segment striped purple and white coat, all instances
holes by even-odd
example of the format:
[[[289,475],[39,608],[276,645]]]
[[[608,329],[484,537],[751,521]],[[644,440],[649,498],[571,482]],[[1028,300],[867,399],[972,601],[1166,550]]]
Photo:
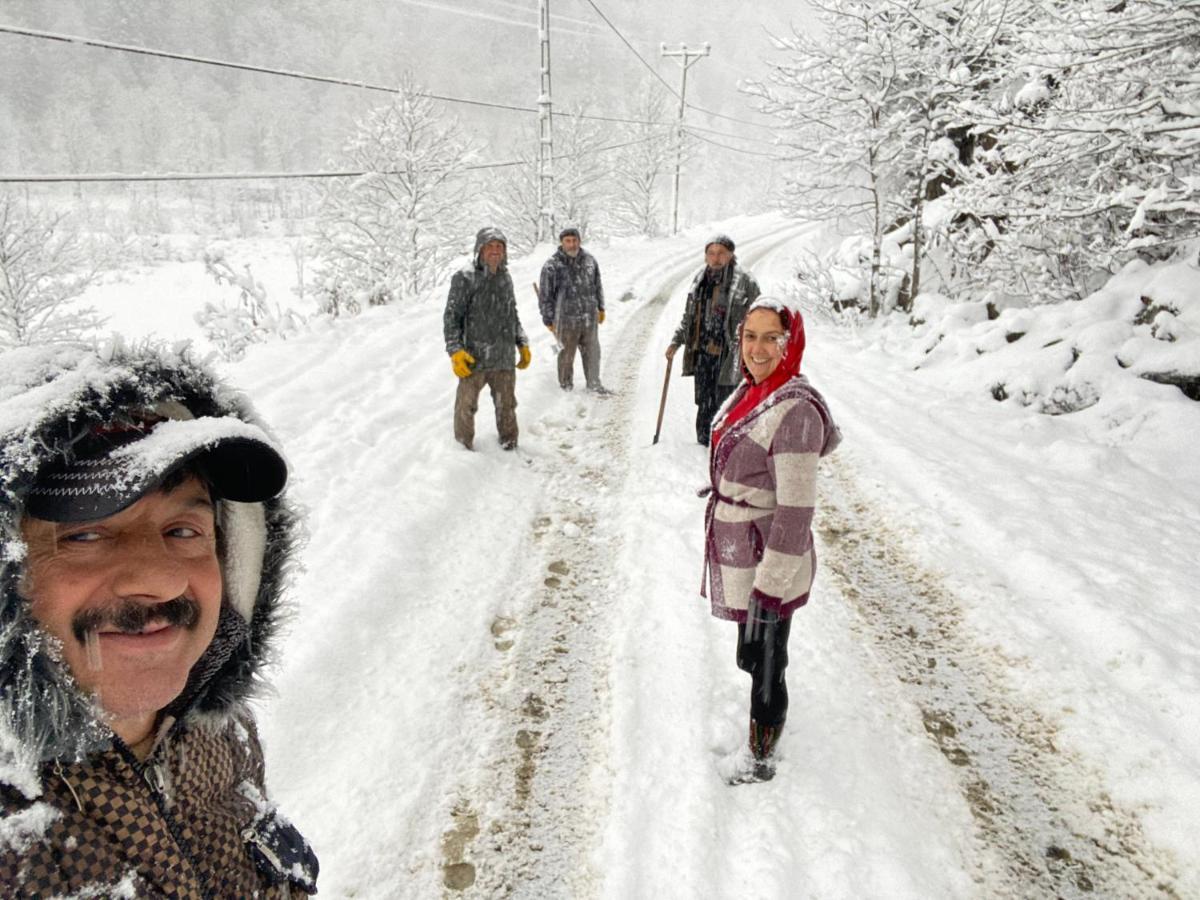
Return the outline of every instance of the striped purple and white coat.
[[[842,438],[823,397],[801,374],[791,378],[725,432],[710,454],[710,487],[703,492],[707,494],[705,576],[714,617],[743,622],[752,599],[785,617],[807,602],[816,569],[812,532],[818,460],[836,449]],[[750,385],[744,381],[724,405],[723,411],[732,409]]]

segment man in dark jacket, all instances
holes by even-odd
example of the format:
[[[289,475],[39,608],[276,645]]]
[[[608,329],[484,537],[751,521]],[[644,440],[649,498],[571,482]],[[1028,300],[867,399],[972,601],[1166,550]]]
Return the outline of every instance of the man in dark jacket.
[[[696,274],[688,294],[683,315],[665,356],[671,360],[679,347],[684,346],[683,376],[694,375],[694,396],[697,407],[696,432],[698,442],[708,446],[712,421],[716,412],[740,381],[740,350],[738,344],[738,329],[748,307],[760,294],[759,286],[751,274],[740,266],[734,254],[735,244],[729,236],[718,233],[705,246],[705,267]]]
[[[560,247],[542,267],[538,292],[539,308],[543,323],[555,336],[559,347],[558,362],[558,378],[561,389],[573,390],[573,373],[576,350],[580,351],[588,390],[607,393],[600,381],[600,348],[598,338],[598,325],[605,320],[604,296],[599,267],[594,257],[581,247],[581,234],[577,227],[569,226],[560,231]]]
[[[507,240],[498,228],[486,227],[477,232],[473,262],[453,275],[444,313],[444,340],[454,373],[459,379],[454,410],[454,437],[469,450],[473,448],[478,397],[485,385],[490,388],[501,446],[506,450],[515,449],[518,439],[515,390],[515,368],[527,369],[531,358],[528,340],[518,318],[513,282],[507,268]]]
[[[0,884],[6,897],[285,897],[316,892],[317,860],[302,837],[265,798],[262,752],[247,702],[272,651],[295,523],[281,495],[288,474],[285,461],[248,406],[188,357],[151,350],[98,352],[82,347],[23,348],[0,355],[0,641]]]

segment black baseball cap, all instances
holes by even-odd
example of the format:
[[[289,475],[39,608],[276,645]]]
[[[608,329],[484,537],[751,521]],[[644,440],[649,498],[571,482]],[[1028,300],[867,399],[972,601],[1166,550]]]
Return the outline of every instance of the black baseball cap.
[[[83,522],[106,518],[124,510],[160,485],[169,475],[190,463],[207,482],[215,498],[244,502],[266,501],[281,493],[289,475],[286,462],[264,431],[234,416],[190,418],[169,417],[150,412],[85,427],[72,438],[65,453],[42,467],[25,499],[25,513],[31,517],[58,522]]]

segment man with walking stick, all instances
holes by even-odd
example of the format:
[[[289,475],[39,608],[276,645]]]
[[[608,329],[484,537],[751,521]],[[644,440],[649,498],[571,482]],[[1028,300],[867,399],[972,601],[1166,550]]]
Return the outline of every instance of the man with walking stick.
[[[739,264],[734,253],[735,243],[728,235],[719,234],[710,239],[705,248],[705,266],[694,276],[680,323],[666,352],[666,358],[671,361],[680,346],[684,346],[683,376],[695,376],[694,394],[697,407],[696,424],[697,442],[708,446],[712,421],[716,412],[740,380],[738,330],[747,308],[761,293],[753,276]]]

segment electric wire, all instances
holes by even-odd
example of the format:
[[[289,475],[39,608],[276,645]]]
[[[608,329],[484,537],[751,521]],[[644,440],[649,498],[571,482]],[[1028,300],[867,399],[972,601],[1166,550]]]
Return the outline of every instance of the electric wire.
[[[8,33],[21,36],[66,43],[74,43],[98,48],[244,71],[395,94],[402,93],[398,87],[330,76],[324,76],[292,70],[260,66],[112,42],[15,26],[0,24],[0,33]],[[425,91],[417,95],[434,100],[532,114],[539,113],[535,107],[456,97]],[[616,116],[583,113],[577,115],[555,112],[551,115],[625,124],[675,127],[674,123],[646,121]],[[726,137],[737,138],[738,136],[711,129],[701,129]]]
[[[494,13],[454,6],[432,0],[400,0],[403,4],[469,18],[474,18],[522,28],[538,29],[539,25],[534,21],[519,21]],[[561,32],[577,36],[594,36],[596,26],[591,23],[555,15],[551,18],[558,21],[555,27]],[[537,13],[535,9],[514,4],[498,4],[531,14]],[[578,30],[575,25],[582,26],[588,30]]]
[[[241,173],[237,172],[135,174],[110,173],[66,174],[0,174],[0,183],[127,183],[181,181],[220,181],[319,180],[339,178],[354,178],[374,174],[400,174],[398,169],[375,170]],[[555,155],[554,160],[572,159],[629,147],[669,136],[669,131],[624,142]],[[531,165],[531,159],[510,160],[463,165],[463,171],[472,171]]]
[[[651,74],[661,82],[674,97],[682,99],[679,92],[669,84],[657,70],[652,67],[625,36],[602,11],[593,0],[585,0],[591,7]],[[750,126],[769,129],[771,126],[718,113],[684,100],[685,106],[703,114]]]
[[[585,0],[596,13],[609,27],[652,75],[661,82],[674,97],[680,98],[679,92],[669,84],[657,70],[648,63],[624,35],[599,8],[593,0]]]
[[[400,89],[394,86],[381,85],[363,81],[316,75],[299,71],[260,66],[166,51],[72,35],[68,35],[0,24],[0,33],[9,33],[23,36],[68,43],[72,43],[146,56],[171,59],[218,67],[280,76],[321,83],[339,85],[395,94],[401,93]],[[536,112],[535,108],[441,95],[428,92],[417,92],[419,96],[441,101],[523,112]]]
[[[689,126],[685,126],[684,130],[692,137],[705,143],[737,153],[768,158],[777,161],[783,161],[783,157],[771,153],[746,149],[733,146],[716,141],[698,134],[694,134]]]

